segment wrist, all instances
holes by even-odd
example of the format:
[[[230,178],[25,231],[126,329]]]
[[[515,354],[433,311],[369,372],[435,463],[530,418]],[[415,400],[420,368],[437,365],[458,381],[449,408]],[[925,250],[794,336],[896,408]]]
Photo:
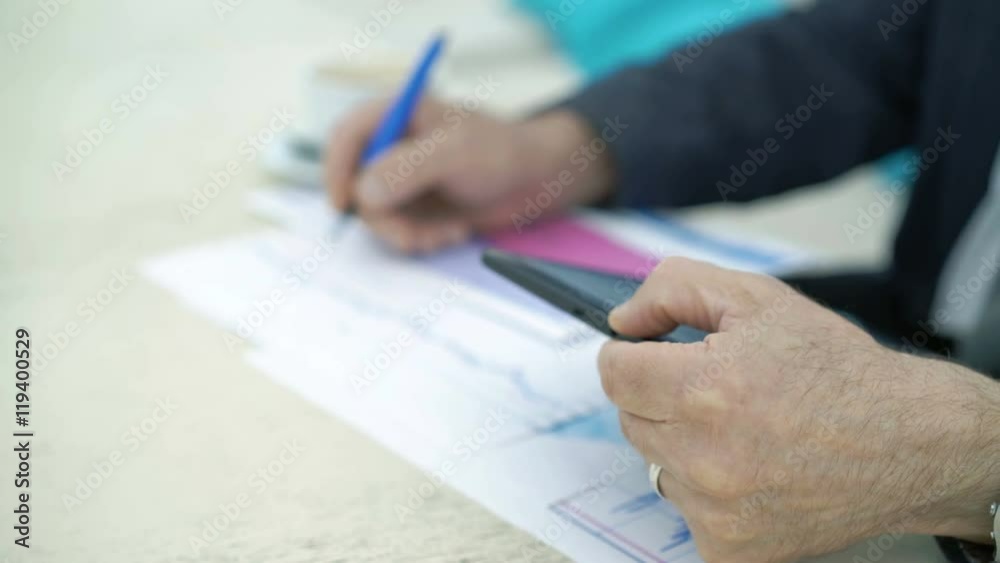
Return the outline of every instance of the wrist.
[[[563,109],[542,114],[519,124],[519,136],[515,141],[521,152],[520,162],[524,163],[523,172],[531,177],[528,181],[540,186],[558,182],[565,191],[571,194],[571,204],[593,204],[610,197],[614,181],[614,169],[609,150],[596,151],[591,148],[596,139],[601,138],[583,118],[572,112]]]
[[[936,413],[947,427],[946,443],[934,445],[934,467],[930,467],[922,491],[918,491],[911,508],[918,516],[914,532],[956,538],[978,543],[991,543],[990,533],[993,529],[993,519],[989,511],[992,503],[1000,501],[1000,383],[953,363],[920,359],[933,364],[930,369],[949,371],[954,383],[944,401],[939,397],[935,398],[948,412],[943,411]]]

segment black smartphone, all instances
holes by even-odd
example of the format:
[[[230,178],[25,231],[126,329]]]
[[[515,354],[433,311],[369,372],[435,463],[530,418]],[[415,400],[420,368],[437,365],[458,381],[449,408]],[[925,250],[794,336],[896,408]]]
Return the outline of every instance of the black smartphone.
[[[643,282],[639,279],[625,277],[510,253],[490,248],[483,253],[482,260],[487,267],[563,311],[575,317],[609,337],[631,341],[636,339],[618,334],[607,324],[608,314],[613,308],[629,299]],[[702,341],[708,333],[686,326],[681,326],[670,333],[650,340],[658,341],[688,343]]]

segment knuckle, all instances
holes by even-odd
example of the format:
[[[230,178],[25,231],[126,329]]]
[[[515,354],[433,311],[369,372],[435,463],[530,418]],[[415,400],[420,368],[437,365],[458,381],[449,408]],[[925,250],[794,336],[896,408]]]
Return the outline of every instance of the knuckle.
[[[746,311],[751,311],[755,309],[758,303],[755,295],[746,284],[734,284],[728,288],[728,300],[734,305]]]
[[[745,470],[738,464],[711,457],[702,457],[694,459],[688,466],[687,478],[693,486],[713,498],[724,500],[733,500],[738,499],[752,492],[752,479],[747,478]]]
[[[737,374],[729,373],[723,362],[717,361],[711,363],[703,369],[689,375],[682,386],[680,403],[685,410],[685,414],[694,419],[712,422],[717,425],[724,425],[738,410],[739,405],[744,401],[750,385]]]
[[[683,394],[684,413],[692,419],[703,421],[711,421],[716,424],[724,424],[726,417],[731,411],[731,404],[726,394],[719,385],[712,382],[704,383],[699,378],[694,385],[685,387]]]
[[[644,424],[642,420],[623,411],[619,413],[619,420],[622,432],[630,444],[647,460],[652,460],[658,458],[657,436],[652,427]]]
[[[671,256],[664,259],[654,268],[649,277],[658,280],[666,279],[674,275],[688,271],[696,261],[692,259],[680,256]]]
[[[361,183],[376,182],[391,195],[406,194],[414,186],[417,181],[415,173],[402,174],[398,152],[393,150],[377,157],[363,174]]]
[[[739,519],[738,515],[714,509],[702,510],[689,520],[692,525],[693,533],[703,559],[707,563],[711,561],[733,561],[732,555],[737,552],[742,556],[740,561],[749,561],[744,557],[748,555],[746,546],[753,540],[753,536],[742,529],[739,525]]]
[[[736,527],[731,520],[732,516],[723,514],[715,511],[704,511],[698,515],[698,522],[705,533],[717,543],[724,540],[729,534],[731,529]]]
[[[789,285],[777,278],[771,275],[756,273],[747,273],[754,281],[754,285],[764,292],[769,294],[777,292],[786,291],[792,289]]]
[[[613,403],[632,412],[645,415],[663,412],[662,393],[657,387],[659,381],[656,376],[643,361],[634,346],[643,346],[630,344],[625,348],[619,343],[606,353],[602,351],[599,362],[601,381],[604,392]]]
[[[661,263],[664,267],[673,270],[678,270],[687,269],[697,264],[699,261],[683,256],[671,256],[664,259]]]

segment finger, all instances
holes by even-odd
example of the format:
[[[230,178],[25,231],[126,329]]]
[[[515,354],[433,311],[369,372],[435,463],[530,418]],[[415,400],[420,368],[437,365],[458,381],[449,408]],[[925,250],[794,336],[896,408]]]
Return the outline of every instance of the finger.
[[[711,498],[701,491],[698,479],[694,476],[688,449],[689,432],[678,425],[654,421],[620,410],[619,417],[623,434],[647,462],[657,464],[662,468],[658,482],[661,494],[682,509],[696,504],[701,505],[711,502]]]
[[[409,203],[438,185],[443,181],[448,169],[448,154],[444,145],[438,146],[434,152],[429,155],[417,144],[426,140],[408,139],[390,148],[363,172],[358,182],[357,200],[360,208],[366,213],[382,213]],[[421,161],[414,158],[419,153]]]
[[[353,186],[357,173],[361,166],[360,160],[365,147],[387,108],[390,100],[380,99],[363,104],[344,121],[332,131],[327,149],[324,170],[326,185],[333,204],[337,209],[346,210],[353,201]]]
[[[655,421],[677,420],[682,416],[690,389],[689,383],[703,371],[709,359],[702,344],[679,344],[656,342],[633,343],[611,339],[603,345],[598,357],[598,364],[603,388],[610,400],[622,410]]]
[[[669,472],[666,468],[660,465],[661,469],[655,485],[659,494],[665,501],[677,504],[679,498],[685,498],[686,490],[680,482],[673,476]],[[650,487],[654,486],[651,482]]]
[[[660,491],[664,496],[675,502],[693,495],[678,477],[680,455],[678,445],[681,439],[676,426],[654,421],[619,410],[619,419],[622,431],[626,438],[648,463],[654,463],[662,468],[659,479]]]
[[[667,471],[666,457],[661,451],[661,438],[658,433],[657,425],[662,423],[639,416],[623,410],[619,410],[618,415],[622,433],[628,441],[643,457],[647,462],[659,465]]]
[[[687,487],[668,470],[666,466],[658,463],[662,467],[658,480],[659,493],[668,501],[680,507],[697,495]]]
[[[662,262],[629,300],[612,311],[609,318],[610,327],[622,334],[638,338],[648,338],[668,333],[682,324],[711,332],[724,330],[728,319],[739,314],[752,299],[749,285],[760,283],[750,274],[726,269],[704,262],[681,258],[668,258]]]
[[[404,215],[392,214],[393,215],[362,216],[373,232],[397,250],[404,253],[429,253],[464,242],[471,236],[471,226],[460,218],[448,219],[440,219],[433,222],[423,222]]]

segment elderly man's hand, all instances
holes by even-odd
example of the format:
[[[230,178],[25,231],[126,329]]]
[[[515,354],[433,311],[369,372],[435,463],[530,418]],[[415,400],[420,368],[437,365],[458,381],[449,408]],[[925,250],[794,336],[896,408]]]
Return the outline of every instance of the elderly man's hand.
[[[342,211],[354,206],[373,232],[403,252],[429,252],[464,241],[475,233],[507,228],[519,229],[536,219],[576,205],[596,202],[609,195],[615,182],[610,152],[590,149],[597,142],[605,143],[621,132],[611,126],[597,133],[580,115],[556,109],[524,121],[509,121],[465,110],[460,106],[427,98],[418,105],[406,138],[367,165],[359,160],[392,100],[379,100],[360,107],[333,132],[326,159],[326,180],[333,204]]]
[[[708,562],[782,562],[837,550],[867,538],[889,533],[893,542],[903,533],[930,533],[987,541],[990,528],[989,503],[1000,498],[1000,393],[993,381],[954,364],[897,353],[878,344],[862,330],[770,277],[727,270],[691,260],[669,259],[662,263],[629,301],[612,312],[610,322],[619,333],[636,337],[655,337],[683,324],[714,332],[704,342],[693,344],[608,342],[600,353],[599,362],[604,391],[620,409],[623,433],[648,461],[663,466],[659,488],[684,514],[702,557]]]

